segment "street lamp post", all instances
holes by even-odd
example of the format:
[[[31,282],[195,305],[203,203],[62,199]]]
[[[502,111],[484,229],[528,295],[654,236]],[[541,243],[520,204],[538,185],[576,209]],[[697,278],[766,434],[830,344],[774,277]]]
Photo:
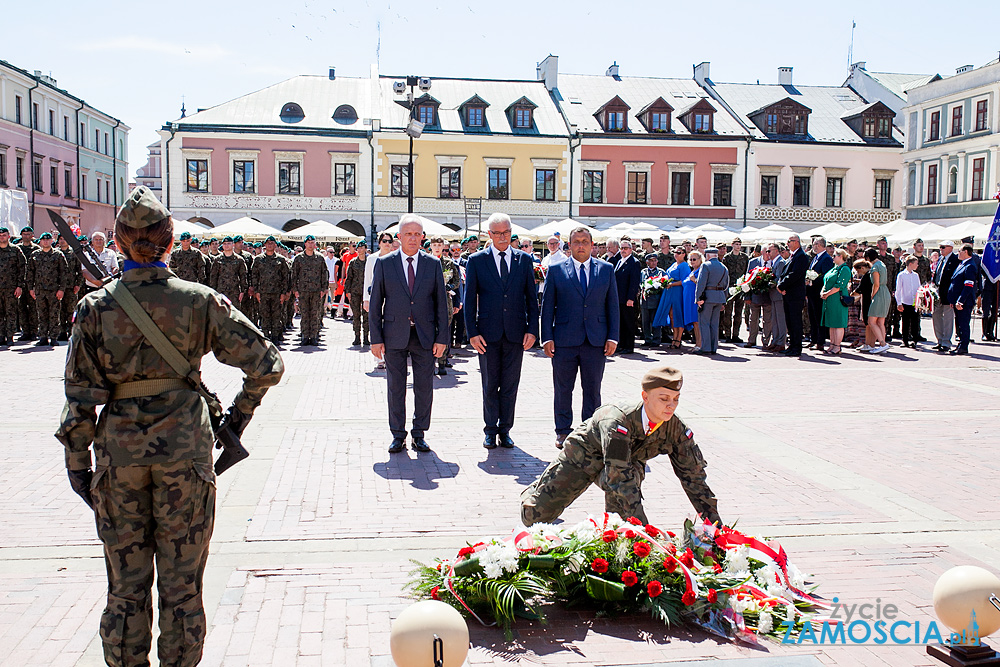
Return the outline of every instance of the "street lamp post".
[[[409,154],[407,180],[408,212],[412,214],[414,207],[413,175],[414,171],[413,160],[413,140],[420,137],[425,124],[417,120],[414,88],[418,88],[425,93],[431,89],[431,80],[427,77],[407,76],[405,81],[396,81],[393,85],[394,92],[398,95],[406,92],[406,100],[397,102],[409,110],[409,118],[407,126],[404,131],[409,137]]]

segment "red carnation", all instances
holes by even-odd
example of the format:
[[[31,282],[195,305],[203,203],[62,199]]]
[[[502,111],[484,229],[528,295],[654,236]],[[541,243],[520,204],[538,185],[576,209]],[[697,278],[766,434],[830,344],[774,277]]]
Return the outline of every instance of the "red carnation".
[[[645,528],[646,533],[651,537],[654,538],[658,537],[661,533],[661,531],[655,527],[651,525],[647,525]]]
[[[605,559],[601,558],[597,558],[591,563],[591,568],[595,573],[599,574],[603,574],[607,572],[609,568],[609,563]]]
[[[680,557],[680,559],[683,564],[689,568],[693,566],[693,553],[689,547]]]
[[[475,553],[475,548],[467,546],[461,549],[458,553],[458,557],[459,559],[470,556]]]
[[[616,531],[612,530],[608,530],[603,533],[602,538],[605,543],[612,543],[617,539],[617,535]]]
[[[716,589],[709,589],[707,596],[707,601],[710,603],[716,603],[718,598]]]
[[[713,571],[716,573],[721,573],[724,569],[717,563],[716,562],[713,566]]]
[[[638,582],[638,577],[636,573],[630,570],[627,570],[622,573],[622,581],[626,586],[630,587],[636,585]]]
[[[682,599],[682,603],[687,606],[690,606],[694,604],[696,600],[696,597],[693,591],[688,591],[683,594]]]
[[[664,567],[668,573],[672,573],[676,571],[677,565],[676,561],[672,559],[668,559],[664,561]]]
[[[440,600],[439,592],[440,588],[439,586],[436,586],[431,589],[430,593],[433,600]]]
[[[648,584],[647,589],[648,595],[651,597],[655,597],[659,596],[662,592],[663,588],[662,584],[658,581],[654,580]]]
[[[632,539],[636,538],[637,535],[634,530],[628,529],[624,533],[627,539]]]
[[[676,551],[677,551],[676,547],[673,543],[669,543],[667,547],[668,552],[673,555],[676,555]]]
[[[639,541],[641,542],[636,542],[633,548],[633,551],[636,556],[640,558],[644,558],[651,553],[651,548],[649,544],[645,542]]]
[[[674,533],[670,531],[666,531],[666,534],[671,538],[675,538],[675,534]]]
[[[642,521],[641,521],[637,518],[633,516],[627,519],[628,523],[629,523],[633,525],[641,526],[642,525]]]

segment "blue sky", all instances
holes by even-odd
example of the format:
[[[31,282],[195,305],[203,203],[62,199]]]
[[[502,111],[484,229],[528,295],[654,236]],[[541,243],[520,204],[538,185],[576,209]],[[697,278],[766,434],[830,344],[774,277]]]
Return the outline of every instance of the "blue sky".
[[[218,104],[298,74],[323,74],[333,65],[340,76],[365,76],[377,58],[382,74],[533,79],[536,63],[550,53],[560,56],[560,72],[601,74],[616,60],[622,75],[691,77],[693,63],[712,61],[711,76],[715,82],[776,82],[778,66],[792,66],[797,84],[838,85],[846,79],[852,20],[856,21],[853,60],[866,60],[870,71],[953,74],[956,67],[967,64],[982,65],[999,56],[1000,3],[975,0],[971,3],[854,1],[753,4],[725,0],[676,3],[595,1],[482,3],[462,0],[319,2],[308,0],[218,2],[214,0],[161,2],[109,1],[83,4],[58,0],[44,5],[8,2],[3,11],[5,30],[0,57],[24,69],[49,72],[70,92],[130,125],[130,172],[145,164],[145,146],[156,140],[155,130],[178,115],[183,96],[189,111]]]

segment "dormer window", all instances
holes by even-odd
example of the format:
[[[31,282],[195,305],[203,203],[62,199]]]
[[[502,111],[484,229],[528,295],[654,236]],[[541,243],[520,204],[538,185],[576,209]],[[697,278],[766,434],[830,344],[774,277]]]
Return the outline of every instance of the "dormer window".
[[[532,109],[528,107],[515,107],[514,126],[517,128],[530,128],[532,125]]]
[[[434,105],[428,104],[421,104],[416,106],[416,119],[426,125],[436,125],[436,109]]]
[[[670,116],[669,113],[661,112],[650,112],[649,130],[656,131],[665,132],[669,131]]]
[[[661,97],[659,97],[640,111],[636,116],[649,133],[666,133],[671,131],[671,115],[673,108]]]
[[[693,114],[693,132],[700,133],[707,133],[712,131],[712,114],[708,113],[701,112]]]
[[[627,119],[627,113],[630,108],[620,97],[615,96],[596,111],[594,115],[603,128],[607,132],[628,132]]]
[[[285,104],[280,111],[279,118],[286,123],[297,123],[304,119],[304,113],[300,105],[293,102]]]
[[[678,117],[687,129],[694,134],[706,134],[714,132],[714,115],[716,110],[707,99],[701,98],[696,102],[680,112]]]
[[[412,102],[412,117],[426,126],[437,126],[439,122],[437,113],[440,102],[426,93]],[[396,103],[409,110],[411,103],[404,100],[396,100]]]
[[[458,106],[458,110],[461,121],[466,128],[487,128],[486,109],[490,106],[489,103],[477,95],[475,95]]]
[[[606,131],[623,131],[625,128],[625,116],[624,112],[618,111],[607,111],[605,114],[605,127]]]
[[[506,108],[505,111],[512,129],[517,130],[530,130],[534,129],[533,114],[533,110],[538,107],[526,97],[521,97]]]
[[[896,114],[888,107],[880,102],[876,102],[844,114],[842,118],[848,125],[866,141],[883,142],[892,140],[893,120]]]
[[[790,98],[786,98],[747,115],[765,134],[789,135],[803,137],[808,137],[808,120],[811,109]]]
[[[471,127],[482,127],[484,123],[484,107],[480,106],[470,106],[466,108],[466,124]]]

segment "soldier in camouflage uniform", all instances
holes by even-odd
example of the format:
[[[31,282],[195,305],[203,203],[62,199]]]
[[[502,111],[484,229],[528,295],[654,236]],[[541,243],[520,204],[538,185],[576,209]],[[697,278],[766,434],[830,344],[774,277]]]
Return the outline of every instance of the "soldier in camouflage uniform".
[[[188,232],[183,232],[180,237],[180,249],[173,251],[169,258],[169,266],[172,272],[183,280],[205,284],[206,278],[206,260],[204,256],[199,250],[192,248],[192,235]]]
[[[719,335],[731,343],[739,343],[743,341],[739,336],[745,300],[742,293],[738,293],[735,297],[727,301],[723,309]],[[735,286],[740,278],[746,274],[750,257],[742,249],[742,240],[738,237],[732,241],[732,250],[722,257],[721,262],[729,270],[729,287]]]
[[[223,253],[213,260],[212,267],[211,287],[226,296],[232,302],[235,307],[239,307],[248,285],[248,276],[244,260],[234,253],[234,243],[232,237],[225,237],[223,244]]]
[[[82,264],[67,242],[60,233],[58,237],[58,247],[66,260],[69,273],[69,280],[63,297],[60,302],[59,315],[59,330],[58,341],[68,341],[72,320],[72,316],[79,298],[80,293],[85,284]]]
[[[256,302],[252,282],[249,282],[247,291],[242,300],[241,307],[241,311],[253,322],[258,323]],[[252,274],[253,263],[255,259],[252,253],[248,249],[242,236],[236,236],[234,239],[234,253],[243,259],[247,269],[248,279]]]
[[[605,509],[627,518],[633,516],[648,523],[641,502],[646,461],[662,454],[668,455],[674,471],[693,506],[703,518],[720,523],[716,500],[706,481],[706,464],[690,430],[675,413],[682,383],[682,372],[667,366],[649,371],[642,379],[642,401],[601,406],[566,438],[561,452],[534,483],[522,492],[522,520],[525,525],[553,521],[593,483],[605,492]]]
[[[290,268],[284,259],[276,254],[277,242],[272,235],[265,240],[265,253],[254,259],[251,282],[260,315],[260,326],[265,335],[276,344],[281,342],[284,332],[284,305],[287,298],[286,294],[290,275]]]
[[[329,288],[329,272],[324,258],[315,252],[317,244],[314,236],[310,235],[305,238],[305,251],[295,257],[292,263],[292,288],[299,301],[300,325],[303,345],[319,345],[319,326],[322,315],[323,296]]]
[[[925,285],[931,283],[933,279],[930,262],[929,258],[924,254],[925,248],[924,243],[922,239],[917,239],[914,243],[914,249],[913,256],[917,257],[918,263],[915,271],[918,275],[921,283],[921,285]]]
[[[282,243],[278,243],[278,252],[288,268],[288,283],[286,291],[286,298],[284,304],[283,316],[284,327],[287,332],[293,328],[293,321],[295,310],[295,304],[296,300],[292,291],[291,280],[292,262],[290,249]]]
[[[20,250],[10,243],[9,229],[5,227],[0,227],[0,345],[11,345],[16,328],[20,296],[25,289],[26,260]]]
[[[454,306],[454,297],[458,290],[461,277],[460,271],[451,258],[444,254],[445,242],[441,236],[430,239],[431,252],[441,263],[447,297],[448,331],[451,331],[452,321],[457,310]],[[437,375],[442,376],[447,374],[448,359],[450,355],[450,337],[444,354],[437,358]]]
[[[21,294],[19,305],[19,318],[21,333],[19,341],[24,342],[36,339],[38,326],[37,309],[35,301],[27,288]],[[17,246],[23,255],[27,265],[31,255],[41,247],[33,241],[34,234],[32,227],[23,227],[20,233],[20,241]]]
[[[202,254],[205,261],[205,279],[201,283],[210,287],[211,285],[211,281],[212,265],[214,257],[210,252],[211,244],[207,241],[198,240],[199,250]]]
[[[347,268],[344,289],[347,294],[352,313],[355,338],[353,342],[353,346],[370,345],[369,332],[368,311],[363,307],[366,258],[367,245],[365,241],[360,241],[357,246],[357,256],[350,263]]]
[[[63,445],[71,486],[94,509],[98,534],[103,543],[109,586],[107,602],[99,627],[106,662],[113,667],[147,665],[152,638],[154,559],[159,603],[158,657],[161,665],[193,667],[200,662],[207,626],[202,600],[203,580],[215,515],[215,477],[212,464],[213,433],[204,401],[188,379],[181,378],[146,339],[108,290],[117,282],[84,297],[79,304],[65,370],[66,402],[56,436]],[[212,351],[221,362],[242,369],[246,375],[227,417],[236,434],[242,432],[267,389],[278,382],[284,370],[279,353],[248,320],[212,289],[176,278],[146,246],[130,257],[121,281],[170,341],[181,349],[196,374],[202,357]],[[170,247],[170,214],[145,187],[136,189],[118,214],[116,229],[128,250],[140,239]],[[91,471],[91,445],[97,469]],[[156,264],[137,269],[136,262]],[[99,422],[95,411],[104,404]]]
[[[59,314],[60,302],[70,281],[68,264],[62,252],[53,248],[53,238],[51,233],[45,232],[39,238],[41,247],[33,252],[27,263],[26,282],[29,292],[36,305],[39,331],[39,338],[35,346],[45,346],[56,344],[59,331]]]

